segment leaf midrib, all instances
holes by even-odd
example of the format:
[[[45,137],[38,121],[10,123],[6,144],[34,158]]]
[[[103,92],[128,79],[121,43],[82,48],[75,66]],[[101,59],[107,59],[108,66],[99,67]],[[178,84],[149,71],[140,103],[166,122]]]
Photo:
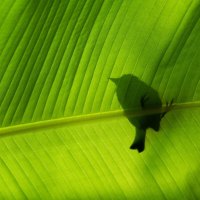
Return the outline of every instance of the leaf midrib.
[[[95,113],[89,114],[66,117],[53,119],[34,122],[23,124],[13,125],[5,127],[0,128],[0,137],[5,136],[16,134],[24,133],[32,131],[38,131],[44,129],[56,128],[68,125],[68,126],[71,125],[90,122],[95,121],[102,121],[102,120],[118,118],[127,116],[134,117],[148,115],[158,113],[160,113],[166,110],[166,106],[162,106],[162,108],[157,108],[141,110],[137,109],[133,110],[120,110],[104,112]],[[185,103],[173,104],[173,105],[170,110],[190,109],[195,108],[200,108],[200,101],[195,101],[197,102],[189,102]]]

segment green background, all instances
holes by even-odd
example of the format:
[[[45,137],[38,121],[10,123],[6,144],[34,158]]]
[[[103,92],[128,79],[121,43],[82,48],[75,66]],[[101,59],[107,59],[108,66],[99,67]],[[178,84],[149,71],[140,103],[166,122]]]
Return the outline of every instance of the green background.
[[[104,0],[73,0],[69,1],[61,0],[0,0],[0,159],[0,199],[7,199],[146,199],[200,199],[199,187],[200,183],[199,173],[200,137],[200,37],[200,4],[199,0],[188,0],[180,1],[166,0],[162,1],[156,0]],[[161,122],[161,129],[157,135],[150,128],[147,132],[146,149],[142,154],[128,149],[135,135],[135,128],[127,120],[117,99],[115,86],[108,78],[113,77],[119,77],[124,74],[132,74],[156,90],[159,94],[164,104],[173,98],[175,103],[172,109]]]

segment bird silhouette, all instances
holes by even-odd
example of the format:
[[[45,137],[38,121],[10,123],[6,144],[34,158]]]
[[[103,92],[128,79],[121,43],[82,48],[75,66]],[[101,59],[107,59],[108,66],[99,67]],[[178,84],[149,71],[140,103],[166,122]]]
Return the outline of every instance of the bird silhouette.
[[[137,149],[141,153],[145,147],[145,143],[146,129],[151,128],[157,132],[159,131],[160,126],[160,122],[166,113],[170,110],[173,100],[169,103],[166,104],[166,108],[164,112],[161,112],[162,106],[162,102],[157,91],[142,81],[137,78],[137,77],[130,74],[126,74],[119,78],[110,78],[116,85],[116,89],[117,97],[130,123],[136,127],[136,135],[134,140],[129,149]],[[160,112],[138,116],[139,117],[131,117],[130,110],[138,109],[143,110],[147,110],[152,109],[160,110]]]

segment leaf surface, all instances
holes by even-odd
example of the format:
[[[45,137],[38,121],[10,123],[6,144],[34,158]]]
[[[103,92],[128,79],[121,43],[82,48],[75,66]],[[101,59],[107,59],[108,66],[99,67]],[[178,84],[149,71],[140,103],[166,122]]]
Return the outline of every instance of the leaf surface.
[[[153,0],[147,1],[135,0],[116,1],[90,0],[77,1],[1,0],[0,5],[0,156],[0,195],[1,199],[124,199],[195,199],[200,197],[198,189],[200,181],[198,177],[199,172],[200,116],[199,104],[200,100],[200,47],[199,0],[174,1],[170,0],[160,1]],[[157,91],[164,104],[174,98],[175,103],[173,108],[161,122],[161,129],[157,135],[151,128],[147,132],[146,150],[141,154],[128,149],[135,135],[135,128],[130,124],[125,116],[116,95],[116,88],[109,79],[121,76],[125,74],[132,74]],[[136,116],[142,114],[137,106],[132,114]],[[139,92],[141,88],[135,87],[135,93]]]

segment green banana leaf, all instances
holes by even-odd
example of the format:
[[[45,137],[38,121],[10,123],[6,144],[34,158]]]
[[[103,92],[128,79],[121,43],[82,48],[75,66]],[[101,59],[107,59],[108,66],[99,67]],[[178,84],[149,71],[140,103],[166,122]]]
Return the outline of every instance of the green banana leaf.
[[[200,168],[200,38],[200,0],[175,1],[171,0],[118,0],[114,1],[110,0],[0,0],[0,7],[0,187],[0,199],[182,199],[200,199],[200,180],[199,176]],[[131,74],[138,78],[141,82],[157,91],[165,109],[166,102],[174,101],[170,111],[162,118],[159,132],[152,129],[147,129],[147,137],[145,143],[145,150],[140,153],[129,148],[136,134],[136,128],[129,121],[118,99],[115,85],[109,78],[118,78],[126,74]],[[129,108],[133,118],[146,114],[136,105]],[[135,93],[140,92],[141,88],[136,86]],[[152,107],[149,112],[154,113],[158,111]]]

